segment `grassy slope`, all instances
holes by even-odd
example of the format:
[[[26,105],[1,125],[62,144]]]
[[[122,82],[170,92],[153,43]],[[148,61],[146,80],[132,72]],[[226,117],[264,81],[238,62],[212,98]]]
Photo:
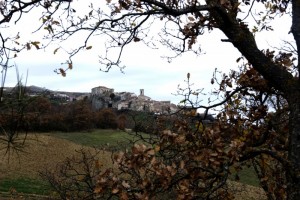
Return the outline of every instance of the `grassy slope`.
[[[73,156],[76,150],[83,148],[93,150],[93,148],[83,146],[58,137],[50,136],[46,134],[37,134],[35,135],[29,135],[26,141],[26,145],[23,150],[27,153],[18,153],[20,154],[13,153],[9,156],[5,154],[5,149],[0,151],[0,192],[8,192],[15,191],[24,193],[47,194],[47,184],[40,179],[39,172],[46,168],[54,169],[58,163],[63,161],[67,157]],[[111,163],[111,154],[108,152],[103,152],[101,156],[101,161],[104,163]],[[0,142],[0,149],[2,149],[4,144]]]
[[[41,180],[36,178],[37,179],[22,177],[18,178],[4,178],[0,183],[0,192],[12,193],[15,191],[19,193],[35,194],[42,195],[47,195],[51,194],[49,192],[51,189],[47,183]]]
[[[10,192],[15,190],[18,192],[24,193],[47,194],[48,187],[46,183],[41,180],[38,173],[46,167],[51,168],[55,168],[56,164],[62,161],[67,157],[74,155],[76,149],[96,147],[109,144],[110,147],[120,147],[120,142],[124,145],[128,144],[128,139],[134,138],[133,136],[128,134],[123,131],[111,130],[95,130],[90,132],[74,132],[68,133],[62,132],[37,134],[31,135],[27,138],[25,149],[23,150],[29,153],[11,154],[8,158],[4,150],[0,151],[0,192]],[[103,153],[103,163],[110,163],[111,161],[110,153]],[[0,150],[3,146],[0,143]]]
[[[127,133],[123,131],[113,130],[93,130],[95,131],[87,132],[73,132],[69,133],[65,132],[59,132],[48,134],[50,135],[69,140],[77,144],[84,145],[84,146],[97,147],[102,145],[106,145],[108,144],[112,146],[118,145],[119,142],[126,142],[129,138],[133,138],[127,134]]]
[[[133,137],[122,131],[112,130],[94,130],[96,131],[88,132],[77,132],[67,133],[63,132],[53,133],[51,135],[53,134],[58,137],[69,140],[75,143],[87,146],[95,147],[108,144],[113,147],[118,145],[118,143],[122,143],[127,142],[128,139],[132,139]],[[243,170],[238,173],[240,180],[240,182],[249,185],[255,186],[259,186],[259,183],[254,171],[252,168],[244,168]],[[234,173],[231,177],[232,181],[236,178]]]
[[[255,172],[253,168],[252,167],[248,168],[246,167],[238,173],[239,179],[240,177],[240,182],[245,184],[250,185],[257,187],[259,186],[259,181],[255,174]],[[235,180],[235,174],[233,174],[231,178],[230,176],[230,179]]]
[[[38,171],[43,169],[45,167],[55,167],[56,163],[61,162],[64,158],[73,154],[75,149],[79,149],[86,145],[91,147],[109,144],[112,146],[118,146],[120,142],[127,142],[129,138],[133,138],[124,132],[111,130],[96,130],[89,132],[56,133],[40,134],[35,136],[31,136],[27,144],[28,144],[27,150],[30,154],[23,154],[19,157],[11,157],[9,164],[5,158],[0,160],[0,191],[9,192],[13,186],[18,192],[42,194],[47,194],[47,185],[39,179]],[[253,171],[250,169],[241,172],[240,176],[243,183],[254,185],[257,185],[257,181],[253,175]],[[110,154],[103,155],[104,163],[110,163]],[[4,155],[1,151],[0,154]]]

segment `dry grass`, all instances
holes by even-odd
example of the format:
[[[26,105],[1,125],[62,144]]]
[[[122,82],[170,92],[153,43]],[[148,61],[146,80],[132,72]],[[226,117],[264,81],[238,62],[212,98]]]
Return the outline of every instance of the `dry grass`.
[[[25,152],[18,152],[20,153],[12,152],[10,155],[6,154],[5,156],[5,150],[0,151],[0,156],[2,157],[0,160],[0,179],[9,177],[16,177],[25,176],[30,178],[34,178],[38,177],[38,172],[46,168],[50,169],[54,169],[58,163],[63,161],[66,157],[70,157],[77,153],[74,151],[82,148],[87,149],[94,150],[89,147],[84,147],[80,145],[76,144],[64,139],[59,138],[41,134],[37,134],[35,135],[28,135],[25,145],[24,150]],[[101,156],[101,162],[108,164],[112,162],[110,158],[111,154],[107,152],[103,152]],[[5,147],[4,144],[0,144],[0,148]]]
[[[258,188],[253,186],[247,185],[241,183],[230,181],[229,180],[229,185],[233,192],[235,197],[235,200],[267,200],[265,193],[262,188]]]
[[[87,149],[94,150],[89,147],[84,147],[64,139],[42,134],[37,134],[35,135],[29,135],[26,141],[26,145],[24,149],[27,153],[20,153],[18,154],[14,153],[9,156],[5,154],[5,150],[0,151],[0,181],[4,178],[24,177],[35,178],[39,178],[38,172],[46,168],[51,169],[55,169],[56,165],[67,157],[73,156],[75,154],[75,150],[78,150],[82,148]],[[234,182],[228,182],[235,194],[235,199],[240,200],[262,200],[266,199],[263,190],[259,188],[238,183]],[[108,152],[103,152],[100,159],[104,165],[112,165],[111,158],[111,154]],[[2,149],[4,144],[0,144],[0,149]]]

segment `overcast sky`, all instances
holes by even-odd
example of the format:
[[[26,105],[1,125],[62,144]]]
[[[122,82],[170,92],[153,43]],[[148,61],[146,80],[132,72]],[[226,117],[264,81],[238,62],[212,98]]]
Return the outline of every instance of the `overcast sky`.
[[[167,55],[166,49],[153,50],[148,48],[140,43],[136,43],[130,46],[126,49],[122,58],[122,64],[127,66],[122,74],[118,68],[113,68],[107,73],[99,71],[100,68],[97,57],[92,52],[86,51],[78,55],[74,59],[74,69],[67,72],[67,76],[63,77],[54,73],[54,70],[61,67],[60,63],[67,59],[61,55],[54,55],[52,49],[46,52],[33,50],[27,51],[20,54],[11,63],[17,65],[24,81],[28,69],[28,78],[27,85],[33,85],[59,91],[90,92],[92,87],[103,86],[115,89],[116,92],[128,91],[138,94],[140,89],[144,89],[146,95],[156,100],[170,100],[174,103],[177,103],[183,98],[172,95],[177,91],[178,84],[185,88],[186,73],[190,73],[195,88],[205,88],[208,93],[213,87],[210,83],[214,69],[216,68],[225,72],[238,67],[236,60],[241,54],[229,43],[220,42],[221,39],[227,39],[217,30],[212,33],[199,38],[199,42],[204,54],[197,57],[193,54],[189,53],[185,54],[169,63],[161,58],[162,55]],[[261,48],[280,44],[282,40],[292,37],[288,34],[290,27],[290,22],[283,18],[275,27],[276,32],[270,32],[267,34],[260,34],[258,37],[258,44]],[[7,77],[6,86],[13,86],[16,82],[15,69],[10,69]],[[31,25],[25,26],[22,24],[22,31],[27,31],[30,35],[33,29]],[[31,19],[26,21],[31,23]]]

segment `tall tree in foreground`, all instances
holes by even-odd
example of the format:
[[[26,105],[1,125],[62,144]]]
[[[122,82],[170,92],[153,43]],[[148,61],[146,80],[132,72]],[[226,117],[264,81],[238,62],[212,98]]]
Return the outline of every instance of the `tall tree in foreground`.
[[[154,36],[159,37],[159,43],[170,48],[174,54],[170,57],[175,57],[187,51],[193,51],[199,53],[199,37],[204,34],[218,29],[224,33],[227,38],[222,41],[230,43],[239,50],[246,60],[247,66],[243,72],[226,77],[221,83],[220,90],[223,90],[225,85],[232,88],[230,77],[239,81],[235,83],[245,89],[241,95],[249,95],[251,102],[259,102],[261,106],[252,105],[252,110],[247,110],[244,105],[245,115],[256,120],[257,127],[253,127],[253,123],[240,123],[240,129],[252,127],[250,133],[258,135],[262,133],[253,131],[258,127],[262,127],[269,119],[271,130],[266,126],[266,134],[262,135],[262,142],[268,141],[269,133],[276,130],[274,119],[281,121],[287,119],[288,125],[283,130],[283,125],[277,127],[281,134],[273,134],[279,141],[282,134],[286,134],[286,158],[273,153],[269,149],[253,152],[249,158],[261,157],[261,161],[256,170],[263,178],[264,170],[259,169],[266,154],[270,155],[288,169],[283,172],[287,185],[283,188],[288,199],[297,199],[300,195],[300,89],[299,72],[300,68],[298,51],[300,44],[300,0],[280,0],[276,1],[268,0],[244,0],[240,1],[228,0],[206,0],[201,1],[191,0],[121,0],[117,1],[107,0],[107,4],[91,1],[88,11],[77,10],[76,5],[87,1],[76,1],[38,0],[28,1],[10,0],[1,1],[0,10],[1,14],[0,23],[3,29],[9,29],[13,23],[18,23],[26,13],[41,12],[41,29],[47,31],[46,39],[51,41],[80,40],[78,36],[81,31],[83,37],[81,45],[68,51],[69,57],[66,69],[57,69],[60,74],[65,75],[67,69],[73,69],[72,57],[82,50],[92,50],[94,37],[108,37],[104,54],[100,56],[100,63],[104,64],[104,70],[108,70],[114,66],[120,67],[121,56],[127,45],[136,42],[142,42],[151,47],[156,47]],[[294,38],[294,42],[285,42],[290,46],[283,46],[279,48],[260,50],[256,43],[255,32],[267,29],[272,30],[268,23],[282,16],[291,16],[292,25],[290,31]],[[10,51],[20,52],[22,49],[43,48],[40,41],[31,40],[30,42],[22,43],[18,42],[21,34],[14,36],[0,32],[2,56],[6,56],[5,52]],[[275,118],[265,115],[266,111],[264,104],[275,102],[274,107],[278,108],[274,114]],[[239,118],[231,117],[228,113],[219,119],[228,122],[240,122]],[[132,152],[148,152],[146,157],[153,157],[153,152],[141,147],[136,147]],[[237,88],[236,90],[228,94],[226,100],[232,100],[242,88]],[[251,17],[257,13],[254,26],[247,25]],[[115,57],[115,51],[111,49],[119,49],[119,55]],[[232,113],[232,108],[229,103],[226,109]],[[61,47],[57,47],[54,51],[55,54]],[[160,30],[160,32],[152,34],[154,30]],[[246,98],[242,103],[250,103]],[[262,144],[258,142],[253,148]],[[168,173],[173,174],[170,167]],[[173,136],[166,132],[167,137]],[[124,188],[128,186],[124,181]],[[182,185],[184,189],[188,185]]]

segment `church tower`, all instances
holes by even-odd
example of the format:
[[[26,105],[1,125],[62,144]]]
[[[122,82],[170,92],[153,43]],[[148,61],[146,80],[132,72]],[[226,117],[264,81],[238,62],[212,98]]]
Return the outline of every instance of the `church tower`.
[[[144,89],[140,89],[140,95],[143,96],[144,96]]]

